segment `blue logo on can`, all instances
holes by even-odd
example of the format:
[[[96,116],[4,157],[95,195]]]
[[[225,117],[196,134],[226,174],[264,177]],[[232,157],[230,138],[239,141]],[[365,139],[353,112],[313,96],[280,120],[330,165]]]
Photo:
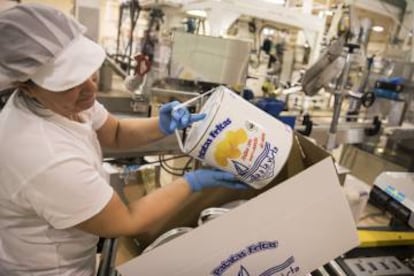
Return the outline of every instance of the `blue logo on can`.
[[[267,141],[264,146],[263,151],[259,155],[253,164],[250,168],[239,162],[234,160],[232,162],[239,176],[241,176],[242,180],[249,183],[260,181],[273,178],[275,176],[274,172],[276,155],[278,151],[277,147],[273,146]]]

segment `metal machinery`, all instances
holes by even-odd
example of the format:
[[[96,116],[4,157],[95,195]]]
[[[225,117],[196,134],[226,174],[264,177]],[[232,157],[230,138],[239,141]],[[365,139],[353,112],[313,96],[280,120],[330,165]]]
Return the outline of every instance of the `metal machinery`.
[[[377,275],[382,276],[407,275],[414,275],[414,257],[413,253],[414,239],[414,234],[413,230],[414,224],[413,214],[414,208],[413,202],[414,198],[414,174],[403,172],[383,172],[375,179],[373,188],[370,193],[369,202],[384,212],[389,213],[391,218],[389,226],[379,227],[359,228],[359,236],[361,243],[359,247],[348,252],[325,265],[321,268],[311,274],[313,275],[334,275],[361,276]]]
[[[411,103],[411,92],[409,88],[403,92],[403,85],[390,76],[405,77],[408,88],[412,79],[411,70],[393,70],[395,74],[381,72],[379,75],[371,72],[372,60],[368,59],[364,79],[356,93],[347,91],[346,86],[346,80],[351,62],[350,57],[356,48],[351,39],[344,43],[347,52],[336,57],[333,51],[335,44],[331,45],[326,54],[305,74],[303,86],[306,93],[311,96],[317,88],[323,86],[334,91],[334,111],[329,131],[329,135],[326,145],[327,150],[334,148],[338,126],[346,124],[350,125],[356,122],[361,122],[360,105],[372,104],[372,108],[367,110],[365,117],[375,116],[372,127],[363,129],[365,136],[377,135],[377,139],[370,140],[365,137],[359,141],[355,141],[357,145],[346,145],[343,151],[340,164],[350,168],[353,174],[360,176],[356,173],[355,167],[361,171],[375,171],[364,181],[375,184],[369,196],[369,202],[382,211],[381,215],[387,214],[391,215],[390,226],[358,228],[361,245],[311,273],[315,275],[414,275],[414,263],[413,246],[414,242],[412,206],[414,187],[412,174],[405,172],[380,172],[387,168],[384,164],[386,160],[377,162],[381,164],[377,166],[372,158],[368,158],[356,165],[352,164],[359,158],[358,154],[350,149],[355,147],[364,151],[368,148],[370,153],[376,156],[378,160],[386,159],[391,163],[396,163],[402,166],[407,170],[412,170],[412,159],[406,154],[411,155],[412,135],[412,130],[402,127],[407,105]],[[341,56],[345,57],[343,68],[336,83],[330,87],[332,82],[322,78],[328,74],[319,75],[313,71],[323,72],[325,68],[337,63]],[[339,125],[339,113],[345,96],[351,96],[352,100],[347,114]],[[388,138],[378,140],[380,132],[386,133]],[[399,63],[392,62],[393,66]]]
[[[379,139],[361,141],[357,144],[351,145],[345,145],[343,149],[340,164],[349,168],[354,174],[368,183],[373,183],[377,175],[383,171],[413,171],[414,167],[414,158],[412,145],[414,141],[414,135],[412,110],[413,92],[413,63],[385,59],[383,70],[372,72],[368,81],[368,85],[376,95],[376,99],[371,108],[367,110],[366,115],[371,116],[376,115],[381,121],[386,122],[383,126]],[[371,170],[364,170],[364,169],[369,164]],[[405,79],[403,83],[399,83],[401,79]]]
[[[414,229],[414,173],[398,172],[382,172],[376,179],[370,195],[370,202],[375,206],[385,211],[390,212],[393,216],[394,221],[398,220],[396,223],[403,225],[407,225]]]
[[[375,136],[380,134],[381,126],[381,122],[378,118],[374,116],[370,118],[358,116],[360,106],[369,107],[375,102],[375,94],[366,89],[368,80],[370,67],[373,61],[367,63],[367,69],[358,91],[351,91],[349,84],[349,74],[353,65],[359,59],[364,58],[364,39],[368,31],[364,26],[356,23],[353,6],[340,8],[339,13],[341,17],[338,21],[338,25],[331,27],[335,29],[336,35],[332,37],[332,41],[325,51],[319,58],[305,73],[302,79],[301,85],[306,95],[311,97],[315,95],[323,88],[334,96],[333,116],[321,124],[321,118],[317,118],[307,117],[305,124],[312,124],[312,121],[316,121],[321,131],[312,135],[320,144],[325,145],[326,149],[330,151],[340,144],[355,143],[360,143],[366,140],[371,136]],[[349,99],[351,112],[348,112],[346,116],[341,115],[344,99]],[[322,126],[320,125],[324,124],[326,129],[327,122],[329,125],[329,129],[325,134]]]
[[[246,82],[249,51],[247,42],[204,36],[199,36],[186,33],[174,33],[173,38],[168,77],[158,78],[150,71],[145,85],[142,85],[142,94],[146,100],[137,101],[137,96],[132,104],[134,111],[144,110],[146,105],[156,102],[163,102],[173,99],[184,100],[195,96],[208,90],[218,84],[225,84],[234,88],[243,86]],[[326,86],[334,78],[338,80],[337,86],[330,89],[335,96],[336,102],[333,122],[329,128],[327,124],[327,120],[331,121],[331,117],[315,117],[310,119],[309,114],[305,114],[303,126],[296,126],[299,130],[315,139],[319,144],[326,145],[331,150],[336,144],[361,142],[369,137],[377,134],[380,129],[380,121],[374,118],[360,122],[355,120],[346,124],[342,122],[338,125],[342,103],[344,97],[353,97],[369,105],[369,93],[349,93],[345,88],[347,76],[342,77],[349,69],[352,52],[355,47],[348,43],[349,52],[347,58],[343,57],[344,39],[342,37],[327,50],[327,54],[318,60],[315,65],[308,69],[302,82],[305,93],[314,95],[321,88]],[[190,3],[184,6],[184,10],[197,9],[209,9],[208,15],[209,21],[218,21],[213,26],[212,32],[220,34],[229,27],[234,20],[241,15],[245,15],[285,24],[305,30],[314,40],[314,52],[318,51],[320,42],[323,23],[320,18],[310,15],[302,15],[283,7],[268,3],[262,3],[259,7],[255,1],[248,1],[240,6],[227,3],[227,1],[203,1]],[[115,105],[115,99],[106,100],[106,97],[102,97],[102,101],[110,105]],[[281,12],[276,14],[269,13],[268,10],[276,10]],[[218,19],[224,16],[226,20]],[[344,66],[349,68],[345,71]],[[315,90],[309,93],[310,89]]]

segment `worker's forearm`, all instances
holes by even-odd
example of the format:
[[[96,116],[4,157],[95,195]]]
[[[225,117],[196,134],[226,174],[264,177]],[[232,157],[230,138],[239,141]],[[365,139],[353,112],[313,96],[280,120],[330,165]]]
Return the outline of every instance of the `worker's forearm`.
[[[151,117],[153,118],[131,119],[124,119],[119,121],[119,125],[116,137],[116,144],[119,149],[123,149],[137,147],[153,142],[162,138],[166,136],[160,131],[158,123],[158,117]]]
[[[144,232],[157,222],[162,219],[167,217],[177,209],[191,193],[189,185],[182,177],[161,188],[138,200],[131,203],[128,208],[135,224],[136,233],[130,233],[133,234],[137,234],[140,232]]]
[[[123,203],[117,193],[114,193],[109,201],[106,205],[99,213],[80,223],[75,227],[83,231],[104,237],[133,236],[145,232],[162,219],[166,218],[177,209],[191,193],[189,185],[183,178],[180,178],[170,184],[155,191],[146,196],[139,199],[129,204],[128,206]]]

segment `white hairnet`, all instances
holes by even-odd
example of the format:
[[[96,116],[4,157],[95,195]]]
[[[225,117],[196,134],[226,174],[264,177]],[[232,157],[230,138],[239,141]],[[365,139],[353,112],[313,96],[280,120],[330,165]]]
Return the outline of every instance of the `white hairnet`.
[[[14,1],[4,0],[2,1],[0,0],[0,11],[2,11],[10,8],[13,7],[18,4],[18,3]]]
[[[61,91],[77,85],[86,80],[92,73],[98,69],[105,57],[105,53],[101,47],[83,36],[86,28],[71,17],[53,8],[37,4],[21,4],[0,13],[0,89],[10,87],[13,82],[31,79],[40,86],[53,91]],[[86,69],[79,72],[67,66],[74,66],[75,62],[82,68],[82,62],[86,62]],[[65,57],[64,53],[68,53],[72,56]],[[84,53],[86,47],[89,52]]]

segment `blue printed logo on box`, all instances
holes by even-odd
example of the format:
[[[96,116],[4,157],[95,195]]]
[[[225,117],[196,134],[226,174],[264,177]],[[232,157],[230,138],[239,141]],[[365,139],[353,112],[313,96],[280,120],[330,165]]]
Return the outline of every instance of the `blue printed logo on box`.
[[[224,274],[227,270],[235,264],[244,260],[250,255],[261,252],[265,250],[273,250],[277,249],[278,245],[278,241],[261,241],[247,246],[242,250],[232,254],[224,260],[220,262],[220,264],[212,270],[210,274],[216,276],[220,276]],[[258,275],[261,276],[270,276],[274,275],[285,276],[292,276],[296,275],[300,271],[300,267],[296,264],[294,256],[291,256],[283,262],[270,267],[266,269]],[[247,265],[240,264],[240,267],[238,271],[237,276],[254,276],[250,273]]]

